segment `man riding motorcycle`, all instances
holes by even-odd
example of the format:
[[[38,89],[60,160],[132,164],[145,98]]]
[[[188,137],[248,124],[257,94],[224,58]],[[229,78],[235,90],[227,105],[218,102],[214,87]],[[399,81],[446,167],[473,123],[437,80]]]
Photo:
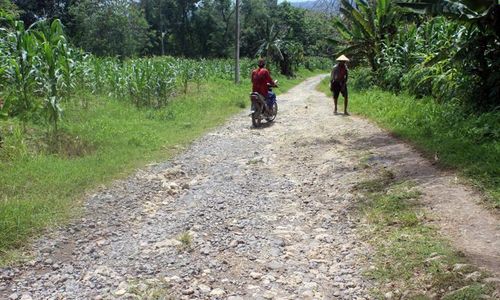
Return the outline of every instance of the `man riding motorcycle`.
[[[265,67],[265,59],[259,59],[258,64],[258,68],[252,71],[251,77],[252,83],[252,92],[258,93],[262,100],[266,100],[267,105],[267,109],[269,112],[272,108],[272,99],[276,95],[268,90],[268,86],[276,87],[275,81],[271,78],[270,73]]]

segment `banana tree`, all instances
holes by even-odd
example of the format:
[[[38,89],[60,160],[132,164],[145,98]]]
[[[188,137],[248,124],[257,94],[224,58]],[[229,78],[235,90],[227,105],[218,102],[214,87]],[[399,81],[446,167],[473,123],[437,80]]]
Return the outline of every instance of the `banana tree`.
[[[444,15],[451,19],[465,23],[467,27],[467,38],[463,44],[459,45],[459,49],[452,58],[456,62],[465,66],[465,69],[469,69],[480,78],[481,83],[477,90],[478,96],[476,102],[480,108],[494,108],[498,105],[497,100],[500,96],[500,62],[497,57],[500,57],[500,6],[498,0],[398,0],[397,4],[419,14],[426,14],[435,16],[440,15]],[[448,51],[444,51],[437,55],[433,62],[437,62],[441,59],[448,59]]]
[[[423,14],[423,13],[435,15],[448,15],[456,18],[469,19],[476,19],[481,18],[487,15],[489,10],[499,3],[497,0],[399,0],[395,2],[400,6],[406,7],[414,12]]]
[[[479,26],[481,30],[494,32],[498,38],[500,35],[500,5],[498,0],[397,0],[397,5],[404,7],[418,14],[440,15],[444,15],[454,19],[465,21]]]
[[[256,54],[259,56],[265,56],[269,60],[273,60],[282,61],[284,57],[281,49],[283,42],[282,37],[286,36],[286,32],[280,28],[274,25],[276,24],[272,24],[267,20],[263,38],[259,41],[260,45]]]
[[[337,52],[355,56],[365,57],[374,71],[377,70],[378,66],[375,58],[380,52],[381,43],[387,38],[395,34],[397,30],[397,24],[401,15],[390,0],[355,0],[355,5],[351,4],[352,1],[346,0],[341,0],[341,5],[340,9],[343,19],[338,18],[334,20],[334,25],[341,37],[330,40],[335,44],[343,46]]]

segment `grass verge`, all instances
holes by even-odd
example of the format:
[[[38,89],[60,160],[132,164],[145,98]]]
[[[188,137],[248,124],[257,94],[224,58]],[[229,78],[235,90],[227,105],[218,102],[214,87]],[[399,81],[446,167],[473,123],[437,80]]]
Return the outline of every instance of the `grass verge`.
[[[367,117],[396,135],[410,142],[429,157],[437,157],[440,165],[444,167],[450,167],[458,170],[484,193],[489,205],[500,210],[500,111],[485,113],[481,115],[468,115],[458,105],[451,103],[437,103],[431,99],[417,99],[403,94],[397,95],[376,89],[360,92],[350,90],[349,109],[356,114]],[[325,78],[317,88],[326,94],[331,95],[328,86],[328,78]],[[338,104],[343,105],[342,97]]]
[[[19,259],[18,248],[26,245],[27,240],[49,226],[63,222],[79,213],[84,193],[114,179],[126,177],[135,169],[151,162],[167,159],[208,130],[223,123],[231,115],[248,106],[248,94],[250,87],[248,80],[237,86],[228,81],[218,80],[206,84],[200,88],[192,87],[186,95],[180,95],[160,110],[138,109],[127,102],[103,96],[81,95],[64,104],[65,114],[61,129],[61,142],[57,143],[55,151],[44,144],[45,126],[29,124],[27,134],[23,133],[20,122],[15,121],[0,121],[0,130],[5,140],[0,152],[0,265]],[[318,73],[302,70],[295,79],[280,78],[280,88],[275,90],[279,93],[284,92],[304,79]]]
[[[354,188],[359,200],[358,205],[366,226],[363,233],[364,237],[374,248],[374,254],[371,259],[372,265],[365,274],[378,283],[373,292],[373,296],[378,299],[483,299],[483,297],[495,297],[495,287],[483,280],[488,276],[476,268],[465,263],[460,253],[455,252],[449,244],[439,236],[438,232],[432,227],[426,224],[427,217],[419,208],[419,202],[420,192],[409,182],[398,182],[394,180],[394,176],[389,170],[381,170],[376,177],[359,184]]]

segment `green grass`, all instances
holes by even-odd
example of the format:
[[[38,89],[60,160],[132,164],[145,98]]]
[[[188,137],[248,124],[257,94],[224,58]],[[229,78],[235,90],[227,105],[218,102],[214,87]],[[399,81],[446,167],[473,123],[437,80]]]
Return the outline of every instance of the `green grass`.
[[[367,117],[396,135],[410,142],[430,158],[437,156],[441,166],[458,170],[475,185],[484,192],[489,204],[493,207],[500,209],[500,111],[474,115],[467,114],[458,105],[451,103],[440,104],[430,99],[419,99],[403,94],[397,95],[376,89],[360,92],[350,90],[349,109],[353,113]],[[328,79],[324,79],[318,87],[319,91],[332,95],[328,88]],[[338,104],[343,105],[342,97]]]
[[[178,238],[179,242],[181,243],[179,247],[179,250],[184,251],[190,250],[193,244],[193,238],[191,234],[187,231],[179,235]]]
[[[133,299],[144,300],[168,300],[173,299],[169,294],[169,284],[163,281],[158,280],[154,279],[150,279],[142,280],[135,279],[133,280],[129,280],[127,283],[128,286],[127,293],[133,295]]]
[[[103,96],[82,95],[64,104],[65,111],[62,126],[62,141],[56,150],[60,155],[55,154],[43,145],[44,126],[29,124],[28,134],[22,134],[19,121],[0,121],[0,129],[6,141],[0,151],[0,264],[4,264],[19,256],[13,250],[25,245],[29,238],[37,235],[49,226],[62,223],[80,213],[84,193],[112,180],[125,177],[138,168],[151,162],[166,160],[208,130],[223,123],[230,116],[248,105],[248,93],[251,87],[247,79],[238,86],[229,81],[220,80],[204,84],[199,91],[194,84],[187,94],[178,96],[162,110],[138,109],[127,102]],[[281,87],[275,90],[279,93],[284,92],[304,79],[318,73],[304,70],[294,79],[279,78]]]
[[[355,187],[355,192],[361,195],[358,207],[363,218],[368,225],[364,231],[364,237],[373,247],[375,251],[371,259],[372,267],[365,274],[378,283],[373,292],[375,298],[384,299],[384,294],[391,291],[397,299],[405,293],[405,299],[431,299],[432,295],[440,299],[480,299],[481,295],[491,295],[495,289],[490,285],[471,281],[466,279],[466,275],[478,270],[470,265],[459,270],[453,267],[458,263],[464,263],[464,258],[451,247],[440,235],[437,230],[426,223],[427,216],[419,209],[420,193],[411,182],[395,182],[391,172],[386,170],[381,170],[376,178],[362,182]]]

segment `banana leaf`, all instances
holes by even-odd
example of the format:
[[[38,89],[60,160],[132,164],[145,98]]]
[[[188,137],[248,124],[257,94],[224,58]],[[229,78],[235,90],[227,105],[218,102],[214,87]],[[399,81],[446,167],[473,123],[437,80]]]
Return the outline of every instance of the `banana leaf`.
[[[460,19],[466,19],[470,20],[479,19],[485,17],[489,12],[489,8],[481,11],[472,9],[472,8],[460,1],[452,0],[399,0],[395,3],[402,7],[404,7],[415,13],[420,14],[441,15],[445,15]],[[488,1],[491,2],[491,6],[492,8],[496,1]]]

